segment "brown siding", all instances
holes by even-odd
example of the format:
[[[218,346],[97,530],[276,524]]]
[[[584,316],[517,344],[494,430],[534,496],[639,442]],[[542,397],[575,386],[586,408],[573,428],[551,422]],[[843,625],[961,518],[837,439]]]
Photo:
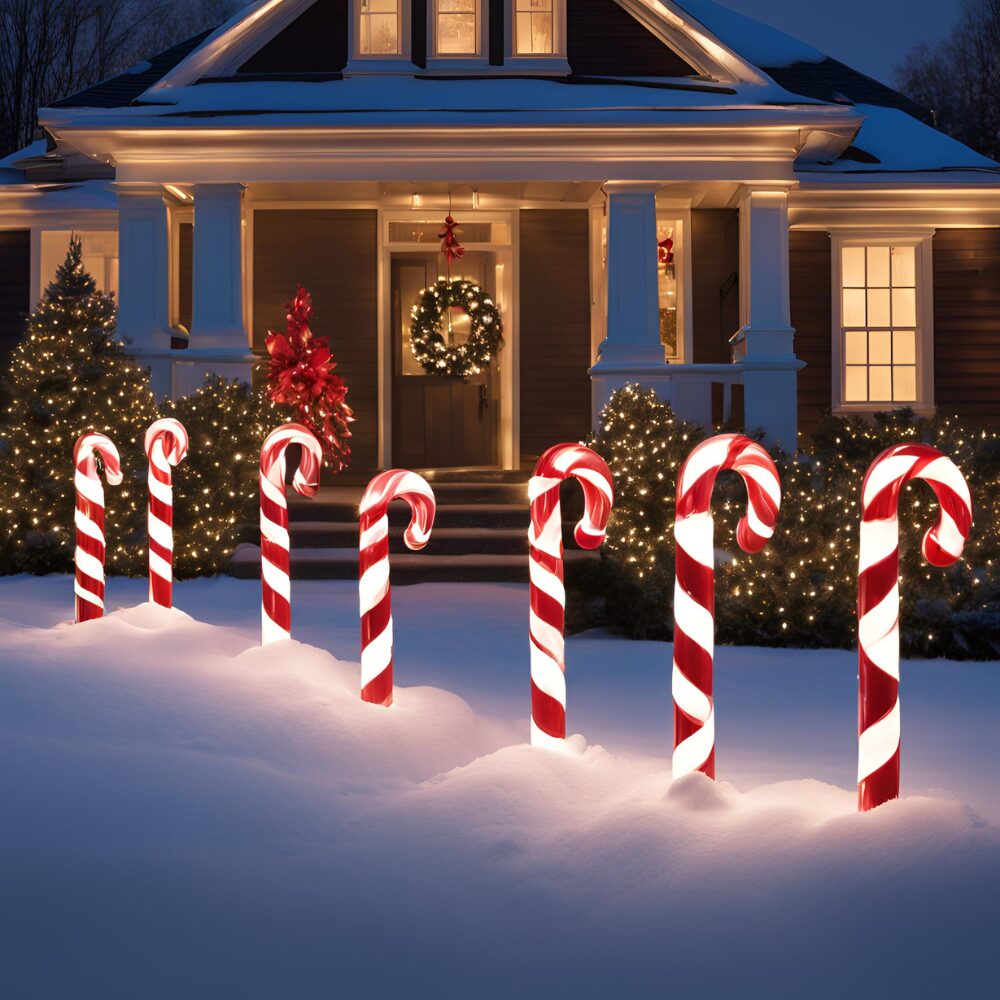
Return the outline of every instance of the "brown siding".
[[[377,215],[372,210],[260,210],[253,213],[253,270],[254,346],[261,349],[268,329],[284,329],[285,319],[283,304],[292,298],[299,283],[312,293],[316,313],[313,328],[317,336],[328,336],[339,371],[349,386],[348,400],[356,413],[352,444],[354,468],[377,468],[378,408],[377,311]]]
[[[553,443],[580,440],[590,428],[590,381],[587,373],[591,363],[589,255],[589,216],[586,211],[564,210],[525,210],[520,212],[520,338],[521,444],[523,460],[538,455]]]
[[[178,322],[190,332],[192,324],[193,300],[193,223],[181,223],[179,227],[178,252]]]
[[[242,65],[238,72],[242,74],[271,74],[336,73],[343,69],[347,61],[348,0],[317,0],[311,6]]]
[[[21,338],[29,309],[30,289],[30,232],[26,230],[0,231],[0,361],[4,360]]]
[[[737,211],[726,209],[699,209],[692,212],[692,288],[694,363],[726,363],[732,358],[728,340],[739,329],[739,293],[737,284],[731,287],[724,302],[719,297],[731,277],[739,273],[739,228]]]
[[[791,323],[795,331],[795,354],[807,364],[798,377],[798,412],[800,433],[809,434],[816,430],[820,416],[832,406],[832,343],[831,240],[827,232],[792,231],[789,235],[790,246]]]
[[[1000,229],[979,229],[975,230],[940,230],[933,241],[935,393],[937,409],[947,415],[954,414],[991,427],[1000,427]]]
[[[680,57],[613,0],[573,0],[568,4],[567,31],[568,60],[574,73],[582,75],[650,76],[684,77],[694,75],[695,71]]]

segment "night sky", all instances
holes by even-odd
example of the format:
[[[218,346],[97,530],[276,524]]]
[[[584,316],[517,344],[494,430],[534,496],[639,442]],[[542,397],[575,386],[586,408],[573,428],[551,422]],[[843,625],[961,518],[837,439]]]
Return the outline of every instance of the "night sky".
[[[807,0],[719,0],[726,6],[772,25],[846,63],[887,83],[893,84],[893,71],[913,45],[921,41],[932,42],[948,33],[956,17],[959,0]]]

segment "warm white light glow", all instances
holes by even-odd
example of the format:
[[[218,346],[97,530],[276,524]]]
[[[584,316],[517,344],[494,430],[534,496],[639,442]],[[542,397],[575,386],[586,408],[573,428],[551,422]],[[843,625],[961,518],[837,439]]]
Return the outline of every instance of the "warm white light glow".
[[[515,50],[518,55],[551,55],[555,52],[554,43],[555,23],[554,0],[515,0]]]
[[[479,50],[479,0],[436,0],[435,28],[436,50],[439,55],[477,55]]]
[[[392,56],[401,54],[400,40],[401,36],[400,25],[401,18],[399,0],[359,0],[360,4],[358,32],[358,50],[361,55]]]

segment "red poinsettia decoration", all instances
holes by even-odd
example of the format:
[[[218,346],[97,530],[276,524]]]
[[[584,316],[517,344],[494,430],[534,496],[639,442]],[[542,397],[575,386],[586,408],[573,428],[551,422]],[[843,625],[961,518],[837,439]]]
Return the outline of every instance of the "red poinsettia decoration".
[[[659,251],[659,261],[664,264],[665,272],[668,276],[672,276],[672,272],[674,261],[674,255],[673,251],[674,245],[674,239],[669,236],[658,243]]]
[[[272,400],[295,409],[295,418],[311,430],[323,445],[326,461],[335,472],[342,471],[349,464],[350,448],[347,442],[351,435],[349,424],[354,420],[353,411],[346,402],[347,384],[333,371],[337,364],[333,361],[328,338],[313,336],[310,327],[313,311],[311,295],[300,285],[294,300],[287,304],[287,329],[285,333],[269,332],[265,342],[270,359],[268,371],[269,395]]]
[[[459,225],[449,213],[446,217],[443,227],[438,236],[442,239],[441,249],[447,260],[449,267],[454,259],[461,259],[465,253],[465,249],[459,242],[456,230]]]

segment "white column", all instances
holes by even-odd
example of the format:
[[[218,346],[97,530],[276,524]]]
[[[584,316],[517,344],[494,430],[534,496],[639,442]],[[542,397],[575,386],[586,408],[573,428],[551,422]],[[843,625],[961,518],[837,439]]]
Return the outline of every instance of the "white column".
[[[168,350],[170,345],[169,301],[169,255],[168,210],[162,189],[158,186],[122,186],[117,189],[119,213],[119,305],[117,324],[119,335],[131,341],[131,348],[139,354]]]
[[[745,427],[749,433],[763,428],[767,444],[779,444],[788,451],[794,451],[797,443],[797,373],[804,365],[794,354],[794,332],[790,320],[788,213],[788,193],[786,188],[748,188],[742,192],[740,203],[740,261],[741,349],[744,374]]]
[[[593,415],[595,419],[612,392],[629,382],[641,382],[651,386],[667,369],[660,335],[656,214],[656,194],[659,184],[637,182],[609,182],[604,186],[607,194],[607,335],[598,349],[599,358],[591,370]]]

